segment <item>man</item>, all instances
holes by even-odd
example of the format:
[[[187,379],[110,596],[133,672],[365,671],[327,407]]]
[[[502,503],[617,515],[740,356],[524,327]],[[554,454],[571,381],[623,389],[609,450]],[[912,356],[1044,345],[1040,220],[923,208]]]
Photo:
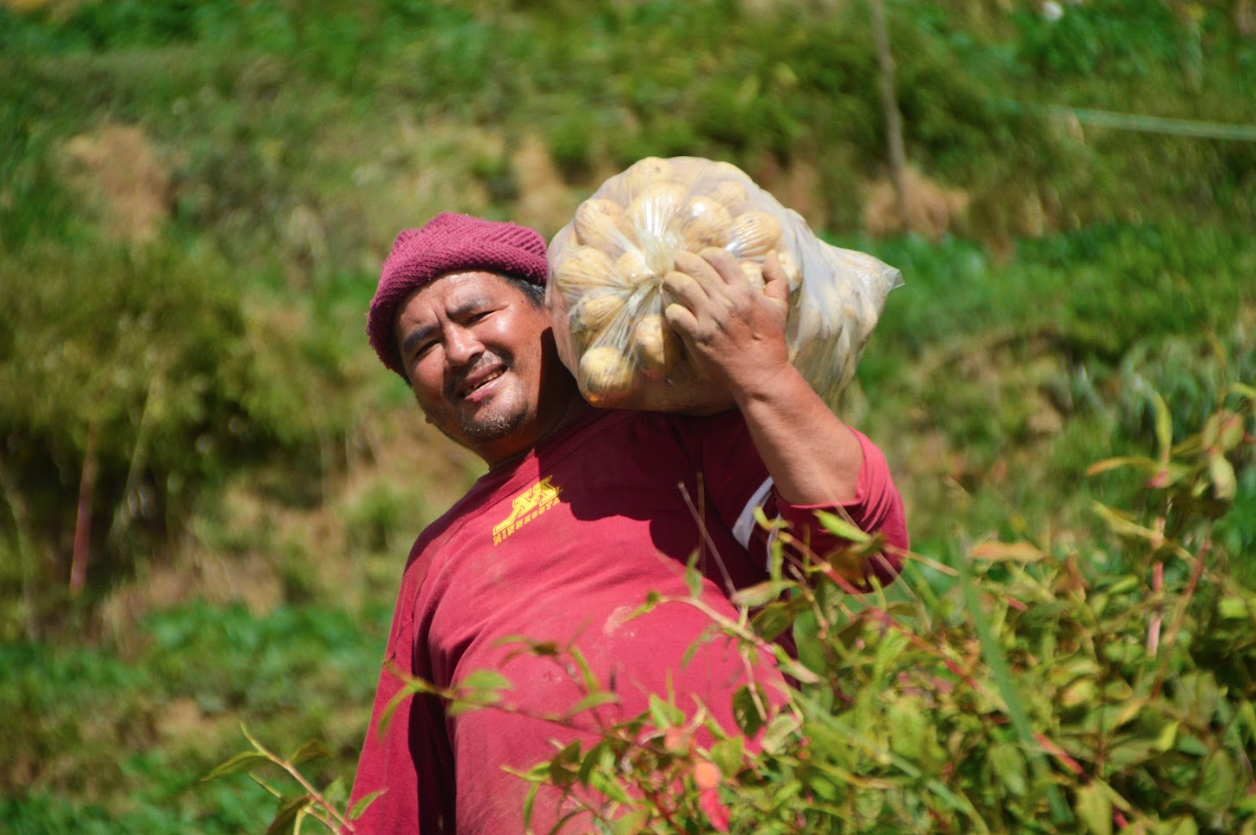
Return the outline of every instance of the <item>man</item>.
[[[788,362],[785,338],[787,282],[774,258],[764,267],[765,290],[755,290],[726,251],[681,254],[665,282],[672,303],[665,312],[697,368],[729,390],[738,408],[709,417],[594,409],[586,403],[557,355],[543,296],[548,271],[545,241],[529,228],[444,213],[422,228],[397,235],[367,317],[370,341],[384,365],[406,379],[430,424],[486,461],[489,470],[458,503],[417,538],[403,577],[371,723],[355,781],[353,801],[384,790],[356,824],[356,831],[506,835],[523,832],[524,781],[503,769],[528,769],[574,738],[589,742],[598,723],[626,719],[646,710],[649,694],[669,695],[690,716],[700,701],[724,727],[734,731],[730,695],[751,677],[771,692],[783,681],[769,663],[751,666],[725,641],[707,639],[687,662],[685,654],[708,633],[711,621],[694,607],[675,602],[630,619],[650,591],[684,597],[684,563],[697,551],[705,576],[702,595],[718,612],[736,616],[727,596],[733,589],[766,579],[768,536],[754,521],[755,508],[785,520],[819,552],[838,544],[816,524],[812,509],[841,507],[867,531],[879,530],[899,549],[908,545],[902,506],[881,453],[863,436],[840,422]],[[498,708],[449,715],[435,697],[417,696],[403,701],[379,732],[385,709],[404,685],[397,672],[446,687],[483,669],[498,671],[513,684]],[[559,662],[502,641],[516,636],[578,650],[601,685],[617,694],[620,702],[580,715],[567,727],[544,721],[543,714],[561,713],[582,698],[579,681]],[[564,813],[558,792],[540,795],[534,807],[533,830],[545,833]],[[866,572],[888,583],[898,566],[892,548]]]

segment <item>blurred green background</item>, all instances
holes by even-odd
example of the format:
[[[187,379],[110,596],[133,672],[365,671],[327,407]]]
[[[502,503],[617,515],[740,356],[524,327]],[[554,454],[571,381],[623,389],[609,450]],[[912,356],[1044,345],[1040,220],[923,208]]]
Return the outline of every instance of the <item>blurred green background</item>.
[[[448,209],[516,220],[552,236],[604,179],[643,156],[695,155],[735,162],[833,243],[870,252],[902,270],[844,411],[885,449],[907,499],[915,549],[946,564],[990,536],[1082,543],[1099,528],[1090,500],[1118,501],[1138,487],[1131,479],[1085,477],[1093,461],[1154,446],[1153,391],[1168,403],[1178,436],[1197,429],[1233,380],[1256,383],[1256,5],[1252,1],[886,2],[907,165],[906,218],[894,206],[872,15],[863,0],[356,0],[8,0],[0,3],[0,823],[9,832],[260,832],[275,803],[244,778],[199,784],[209,768],[242,747],[241,725],[278,750],[318,737],[333,756],[310,766],[314,779],[351,781],[408,544],[479,475],[479,463],[428,431],[403,384],[379,366],[364,339],[364,313],[393,234]],[[1214,533],[1248,583],[1256,580],[1256,468],[1248,451],[1236,459],[1237,497]]]

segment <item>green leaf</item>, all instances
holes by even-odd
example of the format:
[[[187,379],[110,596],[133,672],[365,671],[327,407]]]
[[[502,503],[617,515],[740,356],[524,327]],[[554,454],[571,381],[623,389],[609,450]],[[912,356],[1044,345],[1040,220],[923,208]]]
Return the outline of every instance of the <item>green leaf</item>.
[[[1198,835],[1198,827],[1193,817],[1185,815],[1180,817],[1172,819],[1166,822],[1156,825],[1153,831],[1156,835]]]
[[[1092,502],[1091,505],[1094,511],[1102,518],[1113,533],[1124,536],[1144,539],[1150,541],[1157,541],[1163,538],[1163,534],[1152,529],[1139,525],[1133,521],[1133,517],[1129,514],[1109,507],[1098,502]]]
[[[625,815],[614,820],[610,824],[611,832],[615,835],[637,835],[642,832],[649,818],[649,809],[642,807],[634,810]]]
[[[1011,562],[1026,564],[1040,561],[1048,557],[1040,549],[1028,542],[984,542],[974,547],[971,553],[974,558],[994,563]]]
[[[819,676],[807,667],[791,658],[785,656],[778,659],[777,665],[781,670],[785,674],[792,677],[797,681],[804,684],[814,684],[820,681]]]
[[[342,806],[348,801],[349,793],[349,788],[347,787],[343,776],[337,776],[327,786],[322,792],[323,798],[329,803],[336,806]]]
[[[1111,801],[1098,784],[1093,783],[1078,788],[1076,792],[1076,810],[1079,817],[1092,835],[1112,835],[1113,822]]]
[[[731,601],[736,607],[758,608],[772,602],[779,597],[781,590],[780,584],[770,580],[737,590],[731,597]]]
[[[1237,492],[1237,482],[1233,467],[1225,456],[1219,454],[1211,457],[1209,461],[1209,472],[1213,487],[1213,494],[1219,499],[1226,501],[1233,501]]]
[[[829,532],[843,539],[857,543],[867,543],[873,538],[857,527],[836,515],[822,510],[815,510],[815,515],[823,527]]]
[[[1028,788],[1027,775],[1027,763],[1023,753],[1018,746],[1003,742],[997,742],[992,745],[989,752],[989,759],[995,775],[1011,795],[1024,796]]]
[[[1124,457],[1116,457],[1105,459],[1090,465],[1086,471],[1087,476],[1094,476],[1118,468],[1130,466],[1146,470],[1154,470],[1160,465],[1154,460],[1144,456],[1128,456]]]
[[[1240,444],[1246,435],[1242,416],[1229,412],[1225,412],[1220,428],[1217,446],[1223,453],[1232,450]]]
[[[600,771],[593,771],[589,777],[589,786],[609,799],[624,804],[630,803],[631,799],[619,781]]]
[[[608,692],[599,692],[588,695],[577,702],[567,710],[566,715],[571,717],[605,704],[612,703],[618,703],[620,700],[617,694]]]
[[[1239,723],[1246,726],[1249,739],[1256,743],[1256,708],[1251,701],[1243,701],[1238,707],[1236,712]]]
[[[457,687],[461,695],[469,695],[473,693],[490,693],[511,688],[512,684],[505,676],[495,670],[476,670],[459,681]]]
[[[530,787],[523,804],[523,821],[525,826],[525,830],[530,832],[535,800],[539,792],[541,783],[533,783]]]
[[[381,789],[364,796],[356,802],[348,812],[348,816],[350,820],[356,820],[362,816],[376,799],[386,793],[387,789]]]
[[[656,728],[661,730],[670,727],[678,726],[684,723],[685,719],[683,712],[675,706],[665,701],[656,694],[649,694],[649,711]]]
[[[208,781],[231,775],[250,772],[261,766],[271,762],[270,758],[263,754],[255,752],[243,752],[234,756],[214,769],[201,780]]]
[[[309,794],[286,799],[282,802],[274,818],[266,831],[266,835],[277,835],[286,829],[288,825],[294,821],[299,813],[314,802],[314,798]]]
[[[1218,750],[1208,760],[1204,767],[1197,796],[1200,806],[1210,811],[1220,813],[1228,809],[1233,801],[1238,785],[1238,780],[1234,764],[1225,750]]]
[[[809,608],[799,613],[795,619],[792,633],[798,661],[812,671],[824,671],[827,659],[824,642],[819,636],[819,622],[815,612]]]
[[[1181,733],[1179,732],[1176,737],[1174,746],[1174,750],[1183,753],[1197,757],[1203,757],[1208,751],[1208,747],[1204,742],[1194,735],[1190,733]]]
[[[1151,392],[1155,409],[1155,429],[1160,460],[1165,461],[1169,460],[1172,443],[1172,418],[1171,413],[1164,400],[1158,392]]]
[[[769,605],[760,610],[751,620],[751,625],[755,632],[765,640],[772,641],[785,632],[792,624],[794,617],[791,604],[786,601],[780,601]]]
[[[602,741],[591,747],[585,754],[577,773],[577,781],[583,785],[589,785],[591,772],[597,767],[614,763],[614,755],[606,741]]]
[[[580,760],[581,746],[579,741],[573,741],[563,748],[549,763],[549,776],[553,784],[563,788],[567,788],[574,783],[578,775],[578,764]]]
[[[448,717],[456,717],[471,712],[485,708],[487,704],[482,700],[455,700],[448,703],[445,710]]]
[[[600,691],[600,684],[583,654],[578,647],[572,645],[569,650],[569,655],[580,670],[583,684],[585,691],[589,693],[594,693]]]
[[[1150,760],[1157,755],[1156,747],[1157,741],[1144,736],[1124,735],[1119,735],[1114,742],[1108,744],[1108,761],[1112,767],[1123,771],[1132,769]]]
[[[1256,402],[1256,387],[1245,384],[1235,382],[1230,384],[1229,391],[1232,393],[1237,394],[1255,402]]]
[[[765,718],[760,711],[750,688],[756,685],[744,685],[735,692],[732,702],[734,717],[737,722],[738,726],[747,737],[754,737],[763,726]]]
[[[787,741],[800,727],[799,721],[792,715],[783,713],[773,719],[765,731],[761,740],[761,745],[764,751],[774,754],[783,750]]]
[[[295,752],[288,757],[289,764],[296,765],[315,759],[324,758],[329,758],[332,756],[318,740],[310,740],[305,743]]]
[[[1087,678],[1079,678],[1064,689],[1060,696],[1060,705],[1069,708],[1091,703],[1098,691],[1095,682]]]
[[[1181,724],[1181,721],[1170,721],[1163,726],[1157,736],[1155,747],[1159,752],[1167,752],[1173,748],[1176,740],[1178,730]]]
[[[1229,596],[1221,599],[1218,603],[1218,614],[1223,619],[1244,620],[1256,615],[1256,609],[1247,601],[1241,598]]]
[[[897,755],[914,763],[921,763],[925,737],[931,731],[922,710],[924,706],[916,699],[896,699],[889,707],[887,713],[889,727],[893,729],[889,740],[891,750]]]
[[[732,775],[739,773],[742,767],[745,753],[745,738],[737,735],[719,741],[712,746],[710,752],[710,758],[720,769],[723,774]]]

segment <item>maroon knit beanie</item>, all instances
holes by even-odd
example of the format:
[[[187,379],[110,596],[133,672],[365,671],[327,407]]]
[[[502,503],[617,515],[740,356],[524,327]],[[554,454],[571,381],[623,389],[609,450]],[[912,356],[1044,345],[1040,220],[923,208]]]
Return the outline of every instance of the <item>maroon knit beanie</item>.
[[[398,307],[412,291],[439,276],[453,272],[479,270],[514,275],[538,285],[544,285],[548,276],[547,245],[541,235],[531,229],[510,223],[493,221],[454,213],[441,213],[421,228],[404,230],[398,234],[383,267],[377,290],[370,304],[367,328],[370,344],[386,367],[407,379],[396,346],[394,323]]]

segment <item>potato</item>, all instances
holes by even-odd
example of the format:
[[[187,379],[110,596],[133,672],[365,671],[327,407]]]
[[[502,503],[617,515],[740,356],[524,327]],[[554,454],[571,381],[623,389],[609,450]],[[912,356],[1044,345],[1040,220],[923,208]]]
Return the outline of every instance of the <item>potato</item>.
[[[654,255],[657,261],[666,261],[666,264],[651,264],[642,250],[633,249],[623,253],[615,263],[615,267],[628,283],[634,286],[639,286],[667,274],[668,269],[672,269],[672,260],[667,257],[660,257],[667,254],[663,247],[654,247]]]
[[[735,165],[726,161],[715,161],[704,167],[711,176],[715,176],[735,181],[749,179],[748,175],[741,169]]]
[[[658,183],[670,181],[674,178],[673,165],[669,160],[657,157],[646,157],[633,164],[618,177],[618,184],[625,199],[631,201],[649,186]]]
[[[782,234],[781,226],[774,216],[766,212],[758,211],[749,211],[735,217],[727,229],[723,244],[727,249],[740,259],[761,257],[776,247]]]
[[[723,205],[729,212],[731,216],[743,211],[748,200],[748,191],[743,183],[733,179],[727,179],[717,182],[708,192],[709,197]]]
[[[591,290],[600,288],[613,289],[625,289],[629,286],[618,273],[610,256],[601,250],[591,246],[580,246],[571,250],[569,254],[555,265],[554,279],[556,287],[571,304],[577,303],[583,295]]]
[[[631,362],[618,348],[608,345],[600,345],[589,349],[582,357],[579,364],[579,370],[586,399],[593,404],[612,403],[625,395],[631,390],[633,379],[633,368]]]
[[[671,182],[659,182],[651,185],[640,191],[627,208],[627,218],[636,232],[639,241],[643,247],[648,247],[652,241],[666,240],[669,236],[668,232],[674,218],[688,195],[688,189],[679,183]]]
[[[680,341],[661,313],[650,313],[640,317],[633,330],[633,343],[642,367],[646,374],[653,377],[662,376],[676,367],[680,358]]]
[[[622,206],[611,200],[599,198],[591,198],[580,204],[575,213],[572,224],[575,233],[580,242],[611,254],[624,250],[632,243],[624,231],[624,211]]]
[[[623,311],[625,304],[625,298],[622,294],[615,292],[597,292],[584,297],[575,310],[575,320],[582,331],[595,334],[601,332]]]
[[[711,197],[698,195],[689,198],[681,208],[678,214],[678,230],[683,238],[685,247],[691,251],[696,252],[708,246],[719,246],[726,229],[731,223],[731,216],[724,205]]]

